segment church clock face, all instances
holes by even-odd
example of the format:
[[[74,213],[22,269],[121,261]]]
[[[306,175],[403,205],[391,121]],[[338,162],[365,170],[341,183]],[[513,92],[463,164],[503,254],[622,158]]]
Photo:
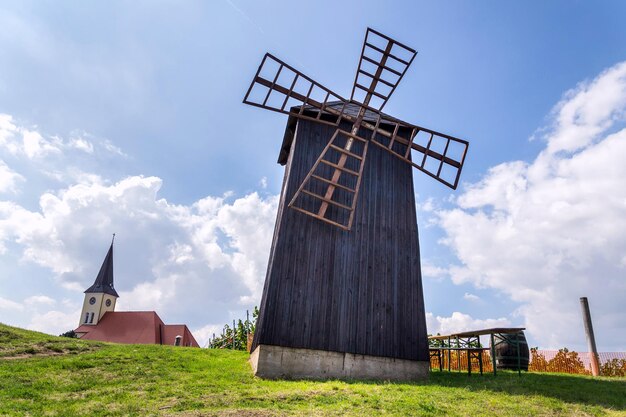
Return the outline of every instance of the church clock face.
[[[89,301],[89,302],[91,305],[95,304],[96,300],[96,298],[95,297],[91,297]]]
[[[110,307],[111,305],[111,300],[109,299],[107,299],[105,303],[106,307]]]

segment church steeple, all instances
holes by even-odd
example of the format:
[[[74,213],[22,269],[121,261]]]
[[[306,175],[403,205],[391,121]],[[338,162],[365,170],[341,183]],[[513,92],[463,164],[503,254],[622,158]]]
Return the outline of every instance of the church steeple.
[[[97,276],[92,286],[85,291],[85,296],[80,321],[80,325],[96,325],[105,313],[114,311],[116,301],[119,296],[114,287],[113,282],[113,246],[115,235],[113,233],[113,239],[110,247]]]
[[[113,240],[98,274],[93,285],[86,290],[85,293],[105,293],[116,297],[120,297],[114,288],[113,281],[113,246],[115,234],[113,234]]]

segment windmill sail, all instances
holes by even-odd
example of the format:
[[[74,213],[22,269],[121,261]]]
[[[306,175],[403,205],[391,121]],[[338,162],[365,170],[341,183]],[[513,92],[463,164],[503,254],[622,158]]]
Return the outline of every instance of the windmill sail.
[[[351,230],[369,142],[344,130],[337,129],[289,203],[289,207],[346,230]],[[351,146],[347,144],[352,140]]]
[[[365,37],[350,100],[362,103],[374,110],[381,111],[413,61],[416,51],[368,27]]]
[[[469,144],[467,141],[429,129],[407,123],[381,114],[379,119],[375,124],[364,122],[363,126],[372,132],[370,138],[372,143],[384,149],[445,185],[453,189],[457,188]],[[399,130],[410,130],[409,140],[398,135]]]
[[[264,57],[247,92],[243,102],[247,104],[278,112],[337,126],[343,117],[343,110],[334,106],[329,112],[328,107],[330,103],[348,103],[345,99],[267,52]],[[315,116],[311,117],[305,111],[308,107],[318,110]],[[321,116],[325,114],[335,116],[330,120]],[[291,109],[299,106],[299,112],[294,113]]]

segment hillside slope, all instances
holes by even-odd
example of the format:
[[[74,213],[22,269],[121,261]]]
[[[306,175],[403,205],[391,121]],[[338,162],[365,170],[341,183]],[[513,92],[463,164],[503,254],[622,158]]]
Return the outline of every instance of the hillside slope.
[[[414,415],[437,416],[495,415],[502,416],[581,416],[626,416],[626,380],[550,374],[529,374],[501,373],[496,377],[434,372],[428,382],[407,384],[343,381],[267,381],[252,377],[245,352],[150,345],[118,345],[49,336],[0,324],[0,416],[275,416],[289,415],[410,416]]]

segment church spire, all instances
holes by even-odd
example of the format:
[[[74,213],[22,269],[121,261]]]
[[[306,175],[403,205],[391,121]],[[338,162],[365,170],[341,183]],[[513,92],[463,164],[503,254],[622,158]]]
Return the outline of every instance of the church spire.
[[[113,281],[113,246],[115,235],[114,233],[111,245],[102,265],[93,285],[86,290],[85,293],[105,293],[116,297],[120,297],[114,288]]]

